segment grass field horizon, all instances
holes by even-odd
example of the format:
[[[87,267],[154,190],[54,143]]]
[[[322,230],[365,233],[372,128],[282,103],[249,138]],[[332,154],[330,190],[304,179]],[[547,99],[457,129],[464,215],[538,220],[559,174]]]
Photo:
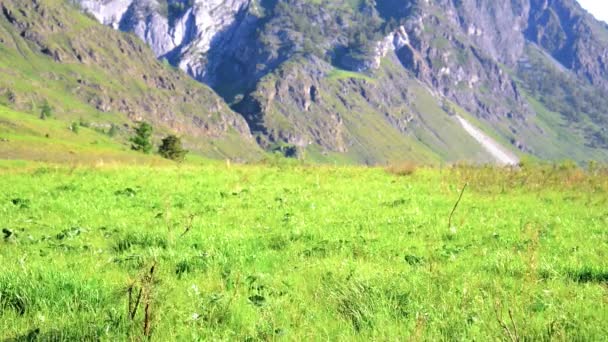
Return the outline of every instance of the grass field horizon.
[[[389,168],[309,166],[290,163],[231,165],[221,162],[176,165],[134,166],[119,164],[76,166],[4,160],[1,164],[0,220],[3,231],[0,252],[0,329],[3,339],[14,340],[178,340],[575,340],[603,340],[607,335],[608,269],[607,202],[608,178],[605,169],[581,170],[572,165],[524,166],[520,169],[462,166],[439,168]],[[450,213],[462,192],[462,199],[451,217]]]

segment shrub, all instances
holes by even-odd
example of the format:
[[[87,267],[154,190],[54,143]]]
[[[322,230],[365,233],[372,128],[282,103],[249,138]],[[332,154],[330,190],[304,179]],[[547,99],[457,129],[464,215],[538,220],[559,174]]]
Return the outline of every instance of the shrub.
[[[152,150],[153,146],[151,140],[153,129],[151,125],[145,122],[141,122],[135,130],[135,135],[129,140],[133,143],[131,146],[132,150],[140,151],[147,154]]]
[[[113,123],[112,123],[110,128],[107,133],[108,136],[113,137],[117,134],[118,130],[118,127]]]
[[[385,170],[389,173],[399,176],[406,176],[414,174],[417,168],[416,164],[408,161],[409,162],[402,162],[398,164],[393,164],[388,166]]]
[[[270,150],[275,153],[277,153],[287,158],[297,158],[298,156],[298,149],[296,145],[288,143],[283,142],[280,142],[273,144],[270,146]]]
[[[77,134],[79,133],[79,129],[80,125],[76,122],[72,122],[71,126],[70,124],[70,129],[73,133]]]
[[[181,139],[174,135],[169,135],[163,139],[161,144],[159,147],[159,154],[165,158],[176,161],[181,162],[183,161],[188,151],[183,149]]]
[[[43,120],[52,116],[52,108],[48,102],[48,101],[45,100],[41,108],[40,117]]]

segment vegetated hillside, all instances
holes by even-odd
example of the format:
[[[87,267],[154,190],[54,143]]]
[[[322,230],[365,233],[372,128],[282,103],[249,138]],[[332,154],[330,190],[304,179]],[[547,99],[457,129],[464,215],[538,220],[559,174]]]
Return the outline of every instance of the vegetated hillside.
[[[369,1],[325,0],[241,0],[219,1],[137,0],[80,0],[81,5],[104,23],[137,34],[151,46],[158,56],[183,69],[196,79],[209,85],[246,118],[262,147],[333,159],[340,158],[372,163],[396,158],[457,160],[489,158],[481,148],[472,148],[453,114],[461,112],[496,139],[514,151],[547,159],[608,159],[606,115],[602,111],[608,90],[608,74],[603,66],[608,60],[608,29],[583,10],[575,0],[460,1],[386,0]]]
[[[37,116],[26,113],[15,111],[0,105],[0,159],[21,160],[32,160],[51,163],[77,165],[100,165],[111,163],[127,164],[131,165],[140,164],[170,164],[170,162],[158,156],[131,151],[129,146],[116,139],[117,127],[106,130],[91,126],[84,122],[76,121],[70,124],[64,120],[51,118],[42,120]]]
[[[254,158],[260,153],[243,118],[234,112],[208,87],[194,81],[182,72],[158,61],[148,47],[135,36],[118,32],[103,26],[63,0],[7,1],[0,2],[0,104],[38,116],[43,107],[50,106],[53,117],[65,121],[67,126],[74,121],[106,133],[114,124],[117,140],[122,141],[131,133],[129,128],[133,122],[146,121],[152,124],[159,135],[171,132],[184,136],[189,149],[212,157],[245,159]]]

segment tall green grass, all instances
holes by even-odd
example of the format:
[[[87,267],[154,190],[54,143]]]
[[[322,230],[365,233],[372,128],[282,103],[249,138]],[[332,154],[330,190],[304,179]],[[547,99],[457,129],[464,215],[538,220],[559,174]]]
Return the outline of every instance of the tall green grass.
[[[422,167],[403,173],[377,168],[306,166],[295,164],[239,165],[210,164],[148,167],[107,166],[74,168],[12,162],[0,166],[0,228],[5,229],[0,244],[0,334],[3,339],[78,340],[139,340],[147,323],[152,340],[490,340],[601,340],[608,335],[607,278],[608,172],[599,166],[587,172],[570,165],[524,165],[516,170],[458,165],[435,170]],[[448,217],[464,184],[469,184],[449,226]]]

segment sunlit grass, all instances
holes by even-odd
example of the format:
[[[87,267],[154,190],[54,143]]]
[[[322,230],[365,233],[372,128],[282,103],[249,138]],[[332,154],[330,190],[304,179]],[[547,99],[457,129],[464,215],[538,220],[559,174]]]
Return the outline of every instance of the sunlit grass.
[[[72,168],[20,162],[1,162],[0,227],[4,229],[0,246],[0,330],[2,337],[76,340],[101,338],[108,340],[140,339],[147,319],[154,340],[244,340],[370,340],[424,339],[471,340],[519,339],[599,340],[607,335],[607,271],[608,177],[601,167],[586,173],[572,166],[528,166],[515,170],[462,166],[440,169],[417,167],[402,177],[378,168],[303,166],[297,164],[231,165],[215,163],[199,166],[130,167],[122,165]],[[465,183],[469,184],[449,226],[448,217]],[[131,320],[139,289],[144,293]]]

